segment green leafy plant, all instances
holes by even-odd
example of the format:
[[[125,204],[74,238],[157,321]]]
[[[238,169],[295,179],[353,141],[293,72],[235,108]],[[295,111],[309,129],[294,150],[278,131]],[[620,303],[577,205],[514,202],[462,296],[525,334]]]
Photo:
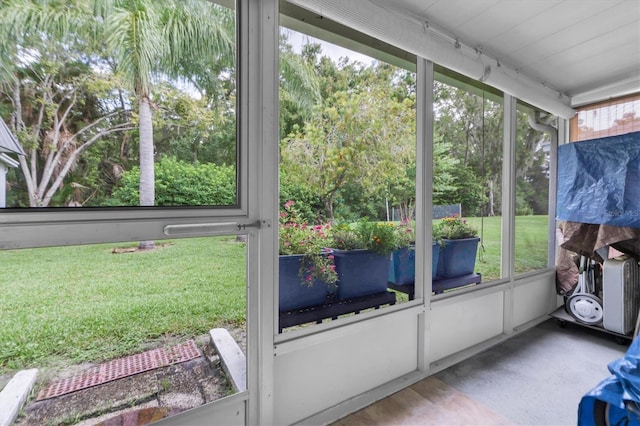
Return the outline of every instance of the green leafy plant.
[[[478,233],[477,229],[469,224],[467,220],[463,219],[458,215],[452,215],[454,216],[444,218],[439,222],[433,225],[433,235],[434,239],[461,239],[477,237]]]
[[[332,248],[343,250],[365,249],[370,250],[382,255],[388,255],[395,249],[399,248],[398,235],[395,225],[390,222],[381,223],[379,222],[371,222],[362,220],[352,225],[346,224],[342,224],[335,226],[331,229]]]
[[[329,246],[330,240],[328,233],[330,224],[309,225],[302,219],[300,214],[294,207],[294,201],[290,200],[285,203],[279,217],[279,255],[303,255],[299,273],[302,283],[312,287],[315,278],[334,286],[338,279],[334,263],[334,259],[327,247]]]
[[[210,164],[193,164],[181,161],[173,157],[164,157],[155,164],[155,203],[159,206],[177,206],[181,205],[200,206],[211,205],[215,206],[232,205],[236,202],[236,171],[235,166]],[[124,173],[119,183],[119,187],[114,191],[110,204],[116,206],[131,206],[139,204],[139,192],[140,170],[137,166]]]

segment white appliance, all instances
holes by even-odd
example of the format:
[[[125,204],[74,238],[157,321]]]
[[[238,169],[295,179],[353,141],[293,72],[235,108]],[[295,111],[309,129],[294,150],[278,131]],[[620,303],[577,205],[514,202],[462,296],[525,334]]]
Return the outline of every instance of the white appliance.
[[[626,335],[634,331],[640,308],[640,267],[637,261],[632,258],[620,257],[620,258],[604,260],[603,269],[603,327],[607,330]]]

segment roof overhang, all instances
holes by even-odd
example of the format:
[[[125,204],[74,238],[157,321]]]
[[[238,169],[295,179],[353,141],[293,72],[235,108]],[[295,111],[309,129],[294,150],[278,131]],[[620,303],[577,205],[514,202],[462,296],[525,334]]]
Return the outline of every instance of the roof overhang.
[[[19,155],[26,155],[21,145],[13,134],[3,120],[0,120],[0,153],[11,153]]]
[[[15,168],[19,166],[19,162],[13,159],[6,154],[4,153],[0,153],[0,163],[1,163],[9,167],[11,167]]]

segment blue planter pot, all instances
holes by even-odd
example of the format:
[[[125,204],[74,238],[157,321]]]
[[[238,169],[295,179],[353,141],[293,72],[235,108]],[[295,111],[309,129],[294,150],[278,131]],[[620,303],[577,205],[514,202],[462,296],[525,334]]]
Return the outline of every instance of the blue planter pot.
[[[447,279],[467,275],[474,273],[478,245],[480,238],[476,237],[474,238],[451,240],[444,240],[444,244],[440,246],[440,251],[438,263],[437,274],[437,279]]]
[[[279,258],[279,311],[289,311],[322,304],[325,300],[329,292],[329,288],[325,282],[318,280],[314,280],[312,286],[307,285],[298,274],[303,255],[281,255]]]
[[[412,247],[403,247],[394,251],[391,256],[389,270],[388,281],[400,285],[404,285],[414,283],[415,279],[415,247],[411,246]]]
[[[339,299],[346,299],[384,292],[387,288],[388,277],[389,273],[389,256],[383,256],[368,250],[340,250],[334,249],[333,252],[336,269],[338,276],[338,289],[337,294]]]
[[[415,282],[415,248],[413,247],[406,247],[393,251],[390,262],[390,267],[388,281],[400,285],[411,284]],[[433,242],[432,249],[432,280],[436,279],[436,274],[438,265],[439,253],[439,244]]]

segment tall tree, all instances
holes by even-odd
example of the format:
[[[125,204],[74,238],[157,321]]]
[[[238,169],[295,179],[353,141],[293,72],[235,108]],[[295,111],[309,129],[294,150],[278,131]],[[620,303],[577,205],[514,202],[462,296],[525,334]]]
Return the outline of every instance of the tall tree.
[[[197,58],[209,58],[213,60],[234,55],[234,36],[229,30],[228,20],[220,19],[220,15],[225,13],[222,8],[202,0],[170,1],[159,2],[150,0],[95,0],[95,9],[99,17],[103,19],[107,48],[116,60],[116,71],[135,93],[138,103],[140,182],[140,206],[151,206],[155,205],[154,152],[151,92],[154,78],[160,75],[175,76],[189,67],[189,63]],[[153,241],[144,241],[140,243],[140,248],[153,248]]]
[[[415,111],[412,98],[396,99],[392,94],[394,74],[382,66],[376,70],[365,70],[358,77],[367,76],[347,90],[335,92],[325,99],[323,108],[315,111],[313,118],[306,122],[304,127],[281,143],[282,167],[316,192],[324,205],[326,216],[333,220],[335,216],[334,207],[336,199],[348,185],[378,194],[387,192],[389,185],[402,179],[415,157]]]
[[[301,54],[297,54],[288,42],[288,34],[286,30],[281,30],[279,48],[279,74],[280,126],[281,139],[287,136],[294,131],[294,127],[302,127],[305,121],[311,117],[314,108],[322,102],[320,91],[320,77],[314,68],[317,58],[316,53],[321,50],[320,45],[316,44],[304,44]]]
[[[435,129],[438,137],[450,144],[450,155],[461,163],[457,174],[460,188],[457,193],[467,199],[462,209],[474,214],[482,214],[489,215],[500,214],[500,184],[502,157],[502,124],[503,120],[502,105],[489,99],[482,94],[477,94],[438,82],[435,86]],[[462,189],[470,177],[473,188],[479,181],[483,188],[484,195],[479,195],[475,188],[471,191]],[[481,202],[485,207],[479,212],[475,209]],[[455,202],[463,202],[461,198]]]

